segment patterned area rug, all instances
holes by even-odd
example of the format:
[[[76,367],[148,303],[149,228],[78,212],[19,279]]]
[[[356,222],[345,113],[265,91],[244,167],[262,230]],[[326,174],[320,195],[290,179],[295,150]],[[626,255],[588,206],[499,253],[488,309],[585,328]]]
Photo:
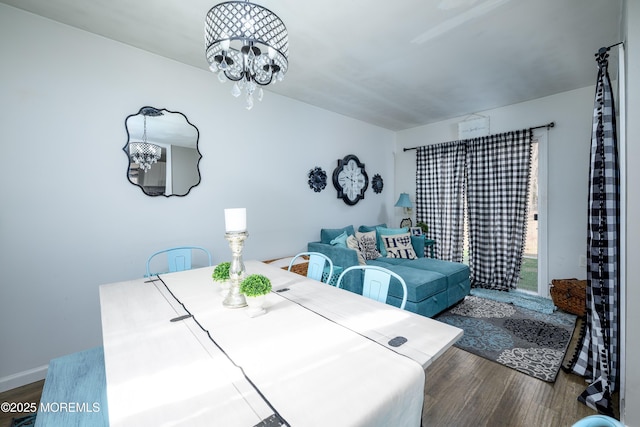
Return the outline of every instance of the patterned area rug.
[[[503,302],[513,304],[517,306],[548,314],[552,313],[557,309],[551,299],[545,298],[517,290],[512,290],[507,292],[487,289],[473,288],[471,291],[471,295]]]
[[[468,295],[462,302],[435,318],[464,330],[464,335],[455,346],[547,382],[554,382],[571,339],[577,316],[559,311],[552,314],[547,314],[527,309],[511,304]]]

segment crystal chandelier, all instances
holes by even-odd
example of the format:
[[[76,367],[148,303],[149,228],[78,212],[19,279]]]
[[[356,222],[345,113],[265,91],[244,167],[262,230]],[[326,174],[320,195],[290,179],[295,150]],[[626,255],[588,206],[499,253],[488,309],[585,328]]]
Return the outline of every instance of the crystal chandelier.
[[[228,79],[235,82],[231,92],[237,98],[244,89],[246,100],[246,107],[249,111],[254,105],[254,92],[260,102],[263,96],[263,86],[283,80],[288,68],[288,34],[284,23],[271,11],[259,5],[254,4],[248,1],[229,1],[221,3],[211,8],[206,17],[205,26],[206,57],[212,72],[217,73],[219,81],[223,83]]]
[[[133,142],[129,143],[129,152],[131,160],[137,164],[145,173],[150,169],[152,164],[156,163],[160,159],[162,150],[160,146],[153,144],[147,143],[147,116],[150,115],[156,116],[164,114],[163,113],[155,109],[150,108],[141,110],[144,122],[144,128],[141,142]]]

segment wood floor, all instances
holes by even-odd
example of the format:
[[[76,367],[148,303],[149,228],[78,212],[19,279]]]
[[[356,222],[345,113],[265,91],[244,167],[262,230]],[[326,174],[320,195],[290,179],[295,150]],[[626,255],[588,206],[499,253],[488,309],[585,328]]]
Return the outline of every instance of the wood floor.
[[[6,402],[13,403],[34,403],[38,406],[44,383],[44,379],[15,389],[0,393],[0,403]],[[0,427],[9,427],[13,418],[18,418],[25,415],[29,415],[32,413],[8,413],[0,410]]]
[[[569,427],[583,417],[597,413],[576,400],[586,387],[583,378],[560,371],[555,383],[547,383],[454,347],[453,347],[426,369],[425,400],[423,414],[423,423],[425,427],[450,426],[530,427],[534,426]]]
[[[541,381],[462,350],[452,347],[426,370],[425,400],[423,414],[423,427],[462,427],[466,426],[515,427],[547,426],[552,427],[569,427],[578,420],[595,412],[577,401],[577,396],[584,391],[585,383],[581,377],[560,372],[554,384]],[[40,381],[0,394],[0,402],[39,402],[44,381]],[[0,427],[9,427],[13,416],[19,415],[0,412]]]

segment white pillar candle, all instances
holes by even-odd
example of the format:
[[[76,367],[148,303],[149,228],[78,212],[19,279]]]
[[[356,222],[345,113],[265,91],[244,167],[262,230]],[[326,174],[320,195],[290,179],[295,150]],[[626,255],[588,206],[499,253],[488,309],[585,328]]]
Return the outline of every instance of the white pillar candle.
[[[247,230],[246,221],[246,208],[234,208],[230,209],[224,209],[225,217],[225,226],[226,232],[243,232]]]

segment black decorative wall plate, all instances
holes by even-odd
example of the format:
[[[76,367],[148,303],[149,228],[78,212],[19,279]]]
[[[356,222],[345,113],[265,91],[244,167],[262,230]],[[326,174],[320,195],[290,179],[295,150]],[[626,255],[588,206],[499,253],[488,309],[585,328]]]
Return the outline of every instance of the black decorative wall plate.
[[[383,181],[382,177],[378,174],[375,174],[373,178],[372,179],[372,187],[375,193],[378,194],[382,192],[383,188]]]
[[[326,172],[319,167],[315,167],[309,171],[308,176],[308,183],[310,188],[314,190],[314,192],[319,192],[323,190],[326,186],[327,176]]]

